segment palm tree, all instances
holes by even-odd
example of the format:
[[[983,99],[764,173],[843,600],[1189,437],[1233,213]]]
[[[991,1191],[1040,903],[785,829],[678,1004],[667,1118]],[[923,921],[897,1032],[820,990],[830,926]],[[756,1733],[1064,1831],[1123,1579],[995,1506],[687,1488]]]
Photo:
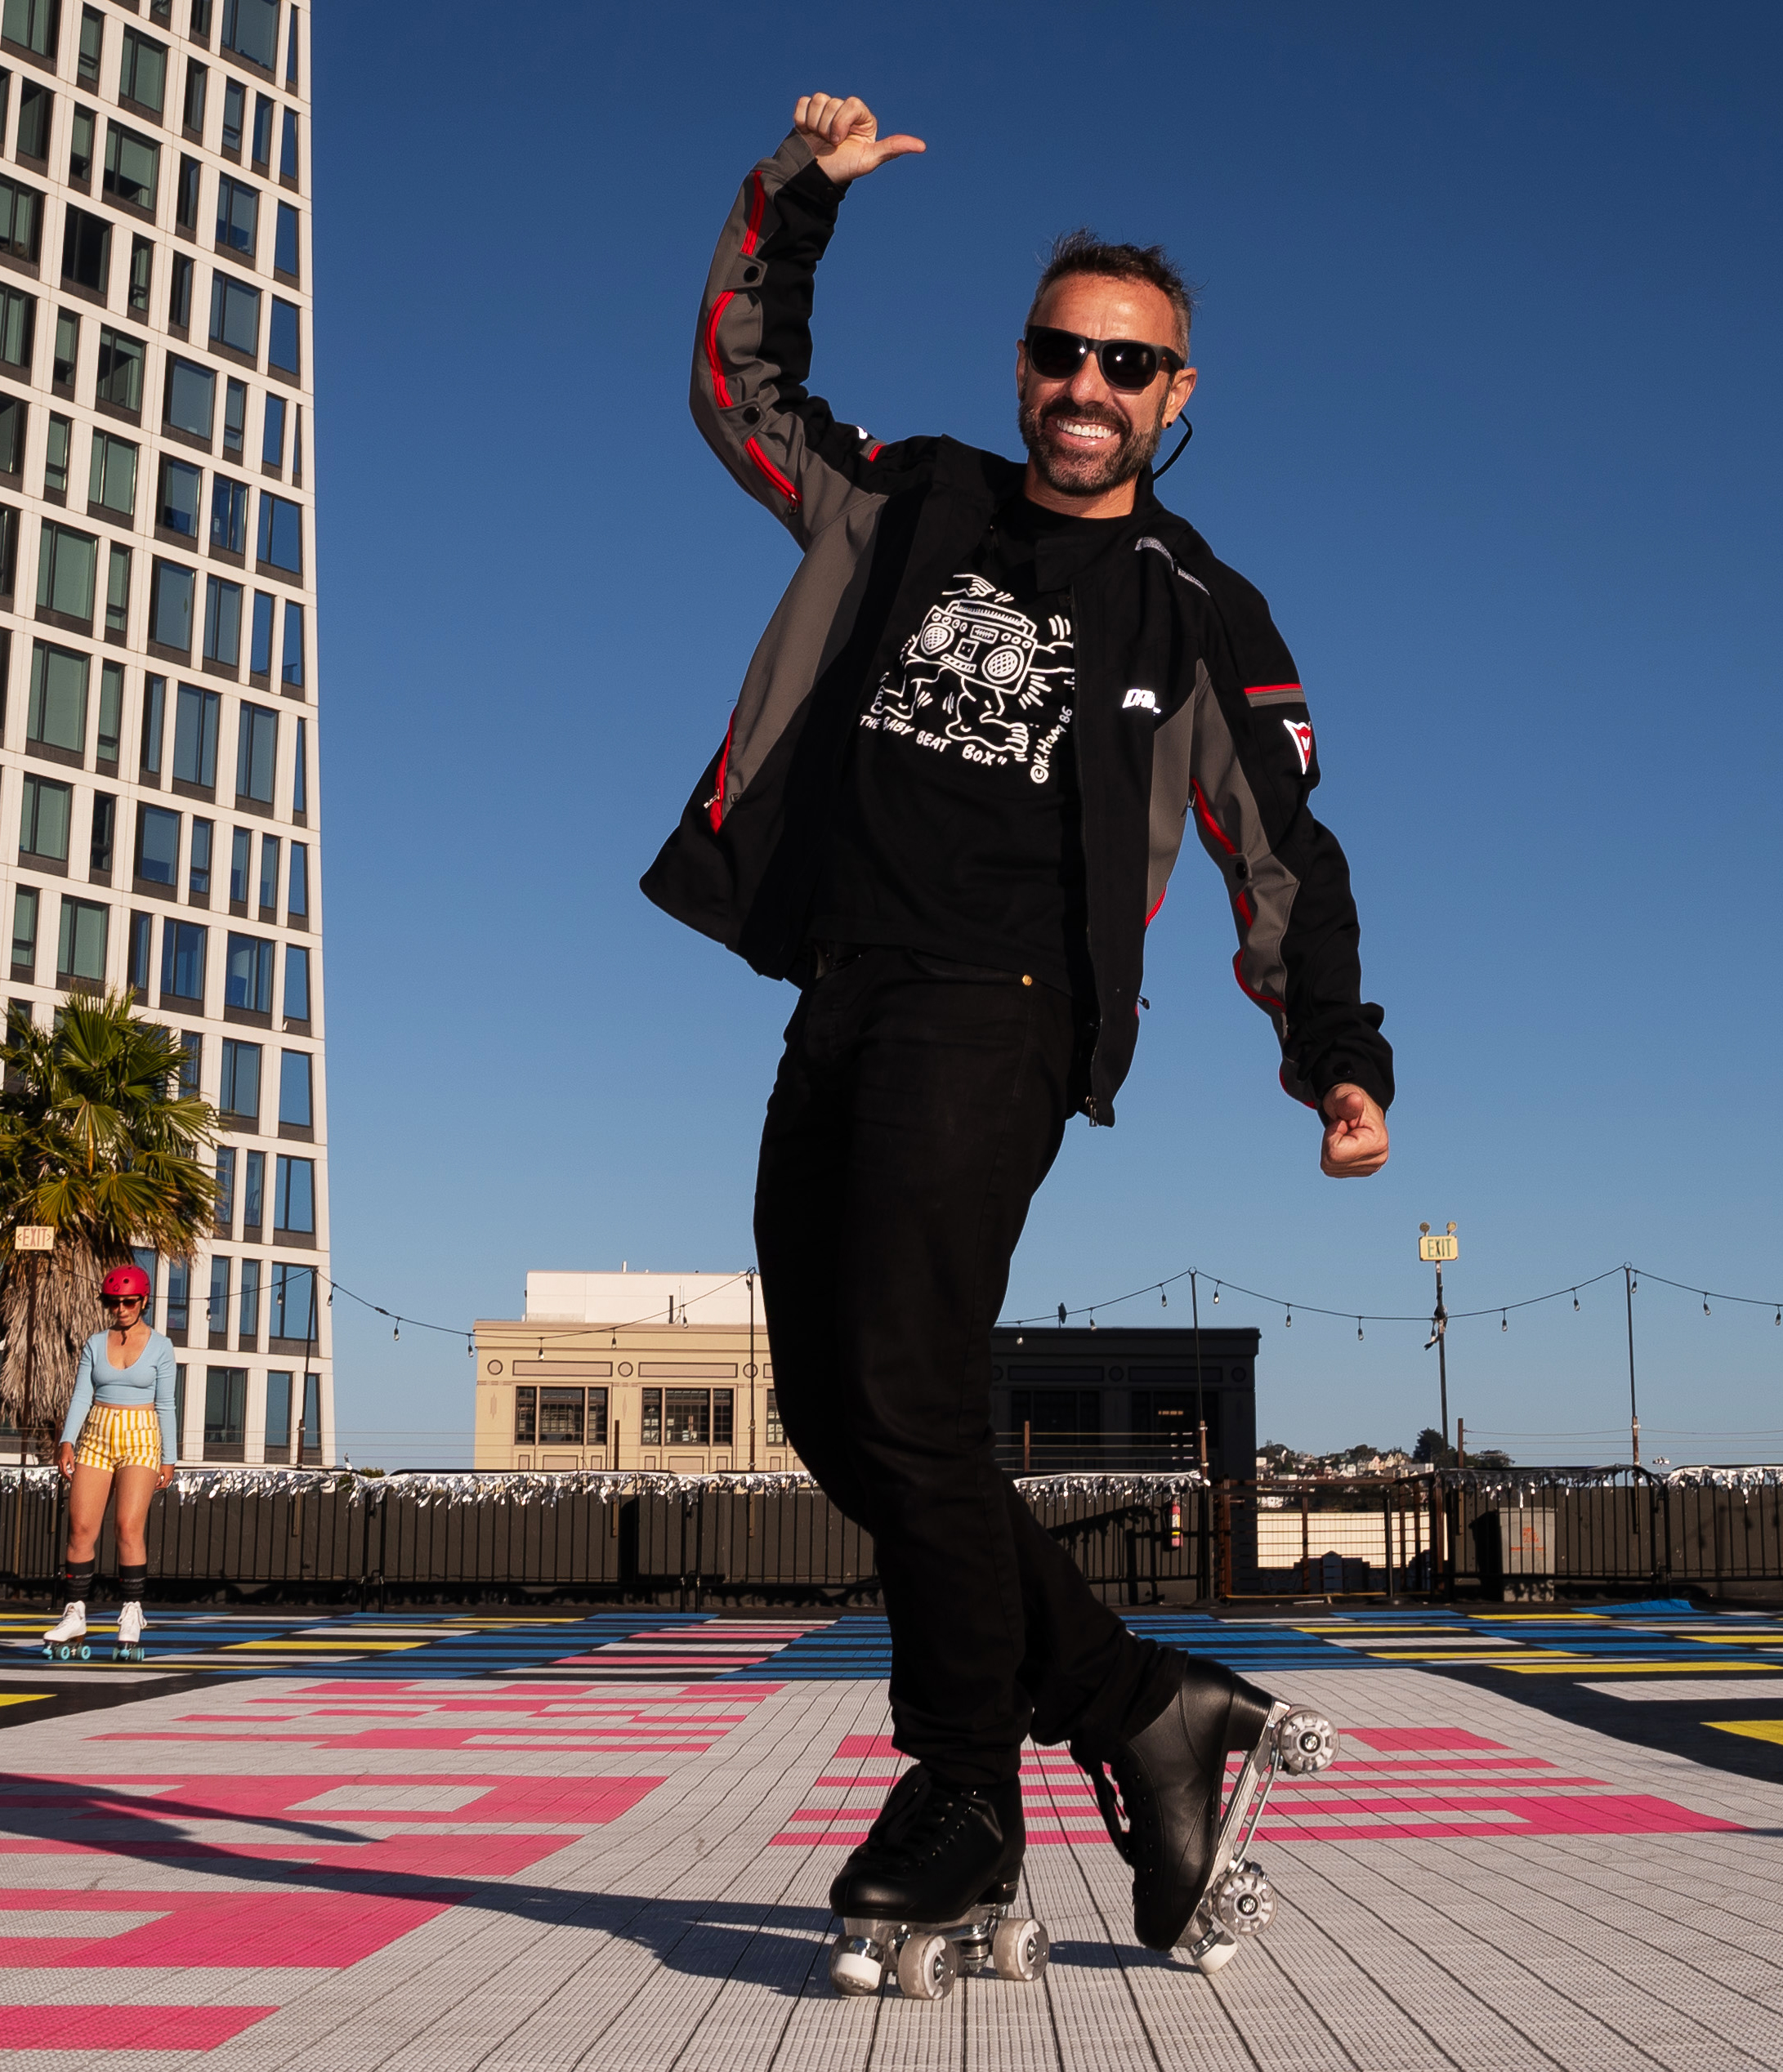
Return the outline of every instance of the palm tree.
[[[202,1156],[216,1141],[216,1111],[180,1087],[184,1050],[174,1033],[135,1016],[127,992],[98,997],[72,995],[47,1031],[17,1008],[9,1013],[0,1059],[6,1070],[0,1108],[0,1312],[5,1339],[0,1400],[35,1442],[40,1459],[51,1457],[69,1401],[81,1347],[101,1320],[97,1293],[105,1274],[145,1246],[172,1260],[189,1260],[212,1223],[217,1182]],[[57,1233],[54,1253],[22,1262],[15,1252],[15,1235],[20,1224],[50,1225]],[[30,1282],[36,1275],[34,1362],[27,1353]]]

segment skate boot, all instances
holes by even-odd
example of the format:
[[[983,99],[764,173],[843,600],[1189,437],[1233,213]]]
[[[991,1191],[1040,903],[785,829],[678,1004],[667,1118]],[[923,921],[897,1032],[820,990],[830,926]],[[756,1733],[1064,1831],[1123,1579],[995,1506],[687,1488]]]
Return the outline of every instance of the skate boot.
[[[90,1659],[91,1649],[87,1638],[87,1631],[84,1600],[70,1600],[65,1603],[63,1614],[58,1623],[46,1632],[43,1639],[45,1657],[65,1662],[75,1659],[84,1661]]]
[[[1139,1941],[1158,1950],[1181,1945],[1197,1967],[1211,1973],[1236,1954],[1240,1938],[1267,1927],[1276,1904],[1267,1878],[1245,1855],[1277,1775],[1307,1775],[1326,1767],[1336,1756],[1335,1731],[1322,1716],[1289,1707],[1215,1662],[1172,1652],[1155,1672],[1161,1681],[1175,1681],[1160,1713],[1102,1757],[1074,1745],[1070,1753],[1089,1774],[1109,1835],[1133,1869],[1134,1927]],[[1225,1794],[1227,1757],[1234,1753],[1245,1758],[1230,1793]]]
[[[141,1663],[145,1657],[141,1641],[145,1623],[141,1603],[127,1600],[120,1608],[114,1655],[114,1660]]]
[[[831,1909],[843,1918],[843,1931],[831,1950],[830,1980],[843,1994],[876,1993],[887,1972],[893,1972],[905,1998],[940,2001],[950,1994],[961,1968],[976,1974],[989,1967],[1006,1979],[1033,1980],[1044,1969],[1050,1949],[1045,1928],[1014,1910],[1025,1842],[1019,1781],[976,1789],[950,1785],[920,1765],[899,1779],[864,1843],[851,1854],[830,1887]]]

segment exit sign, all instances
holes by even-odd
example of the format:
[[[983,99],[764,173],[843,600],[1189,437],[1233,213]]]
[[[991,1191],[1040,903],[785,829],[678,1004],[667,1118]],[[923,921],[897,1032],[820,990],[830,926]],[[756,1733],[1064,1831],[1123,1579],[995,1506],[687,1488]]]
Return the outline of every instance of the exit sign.
[[[15,1234],[15,1248],[19,1252],[51,1252],[54,1249],[56,1234],[55,1226],[20,1226],[16,1228]]]
[[[1427,1235],[1420,1238],[1419,1253],[1420,1261],[1438,1264],[1456,1260],[1459,1256],[1459,1239],[1455,1235]]]

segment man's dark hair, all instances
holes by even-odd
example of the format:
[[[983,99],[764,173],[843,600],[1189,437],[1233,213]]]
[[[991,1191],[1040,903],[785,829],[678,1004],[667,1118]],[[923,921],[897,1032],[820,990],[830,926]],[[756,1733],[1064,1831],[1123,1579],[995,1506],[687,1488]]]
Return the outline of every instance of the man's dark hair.
[[[1176,315],[1178,348],[1186,353],[1195,305],[1195,293],[1162,247],[1106,243],[1087,226],[1061,234],[1054,242],[1030,305],[1028,323],[1052,284],[1075,274],[1142,282],[1155,287],[1169,299]]]

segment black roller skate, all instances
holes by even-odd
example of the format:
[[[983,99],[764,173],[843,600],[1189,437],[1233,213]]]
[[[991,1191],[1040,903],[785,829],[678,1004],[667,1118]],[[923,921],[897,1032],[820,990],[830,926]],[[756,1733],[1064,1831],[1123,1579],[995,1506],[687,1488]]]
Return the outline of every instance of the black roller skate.
[[[1173,1654],[1158,1672],[1177,1681],[1163,1708],[1150,1722],[1101,1757],[1074,1745],[1071,1754],[1089,1774],[1110,1838],[1133,1869],[1135,1932],[1143,1945],[1161,1950],[1180,1946],[1200,1970],[1213,1972],[1235,1955],[1241,1937],[1260,1931],[1272,1918],[1276,1900],[1264,1872],[1245,1855],[1277,1775],[1311,1774],[1327,1767],[1337,1754],[1336,1731],[1321,1715],[1287,1706],[1214,1661]],[[1224,1792],[1227,1757],[1236,1752],[1245,1758],[1229,1795]]]
[[[1046,1967],[1050,1946],[1044,1927],[1015,1911],[1025,1842],[1019,1781],[977,1789],[950,1785],[920,1765],[897,1781],[865,1842],[853,1852],[831,1886],[830,1905],[844,1920],[829,1963],[832,1983],[845,1995],[876,1993],[890,1971],[907,1998],[940,2001],[950,1994],[961,1970],[979,1974],[989,1967],[1007,1980],[1033,1980]]]

